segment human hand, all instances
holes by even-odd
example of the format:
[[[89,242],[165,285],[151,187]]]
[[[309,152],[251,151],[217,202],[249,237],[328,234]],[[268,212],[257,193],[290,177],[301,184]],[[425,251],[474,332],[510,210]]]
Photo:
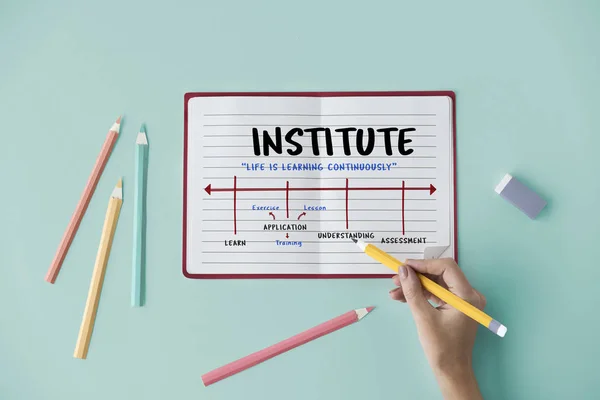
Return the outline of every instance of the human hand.
[[[439,383],[446,399],[482,399],[472,368],[472,352],[478,326],[477,322],[442,301],[424,289],[415,271],[422,274],[481,310],[485,307],[486,301],[485,297],[471,286],[459,266],[451,259],[429,259],[427,260],[407,260],[405,264],[399,268],[399,274],[393,277],[393,282],[398,287],[390,291],[391,298],[408,304],[416,324],[420,342]],[[428,300],[435,303],[436,307],[432,306]]]

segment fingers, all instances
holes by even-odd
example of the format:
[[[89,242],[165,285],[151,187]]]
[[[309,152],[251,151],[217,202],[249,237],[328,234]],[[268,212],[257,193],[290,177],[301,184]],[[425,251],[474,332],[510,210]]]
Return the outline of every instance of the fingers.
[[[433,310],[430,304],[425,297],[420,281],[415,272],[409,267],[405,266],[401,266],[398,273],[403,295],[411,310],[415,319],[421,319],[427,317]]]
[[[459,296],[464,298],[473,296],[474,290],[466,278],[463,272],[453,260],[448,258],[442,259],[407,260],[406,259],[406,264],[418,272],[425,274],[429,274],[441,276],[451,292],[453,292]]]
[[[398,287],[391,290],[389,292],[390,297],[394,300],[400,301],[406,303],[406,301],[401,285],[399,276],[395,275],[392,279],[393,283]],[[423,288],[423,293],[426,299],[437,304],[437,306],[444,305],[445,302]],[[438,277],[432,277],[432,279],[442,286],[445,286]]]
[[[477,304],[473,304],[477,307],[482,310],[485,308],[487,301],[485,296],[477,290],[475,289],[473,289],[476,294],[477,294],[478,298]]]
[[[389,294],[392,299],[395,300],[403,302],[406,302],[406,300],[402,291],[402,289],[403,288],[400,287],[390,290]]]
[[[394,300],[406,303],[406,299],[402,290],[402,287],[398,287],[389,291],[390,297]],[[436,296],[427,291],[428,290],[423,289],[423,293],[426,299],[436,304],[438,307],[445,304],[445,303]],[[397,284],[400,285],[399,279]]]
[[[429,274],[421,274],[427,277],[441,286],[447,289],[448,289],[447,285],[446,285],[441,276]],[[400,286],[400,280],[398,275],[394,275],[392,278],[393,283],[397,286]]]
[[[402,285],[400,283],[400,277],[398,275],[394,275],[392,279],[393,283],[397,286],[398,286]]]

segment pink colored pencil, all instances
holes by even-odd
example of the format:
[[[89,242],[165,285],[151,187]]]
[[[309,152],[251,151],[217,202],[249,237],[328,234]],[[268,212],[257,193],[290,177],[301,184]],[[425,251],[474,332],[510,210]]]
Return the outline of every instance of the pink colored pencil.
[[[97,184],[110,156],[120,130],[120,125],[121,117],[119,117],[110,129],[108,133],[87,183],[64,234],[50,267],[45,278],[46,281],[53,284],[56,279],[63,262],[93,195],[95,191]]]
[[[358,321],[368,314],[375,307],[369,307],[353,310],[348,312],[296,335],[271,346],[209,372],[203,375],[202,379],[205,386],[208,386],[256,365],[289,350],[354,323]]]

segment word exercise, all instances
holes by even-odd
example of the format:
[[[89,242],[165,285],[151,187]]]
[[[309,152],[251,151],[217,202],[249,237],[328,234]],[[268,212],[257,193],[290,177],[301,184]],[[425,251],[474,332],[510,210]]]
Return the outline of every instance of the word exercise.
[[[447,95],[416,96],[398,95],[265,96],[258,94],[227,96],[197,94],[187,98],[184,194],[184,270],[186,276],[202,278],[235,276],[264,277],[389,276],[389,270],[370,259],[361,257],[351,238],[375,244],[399,259],[450,256],[455,255],[454,124],[454,98]]]

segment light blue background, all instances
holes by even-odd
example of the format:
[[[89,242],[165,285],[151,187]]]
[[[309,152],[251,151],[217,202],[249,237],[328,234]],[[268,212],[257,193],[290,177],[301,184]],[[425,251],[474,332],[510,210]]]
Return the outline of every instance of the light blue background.
[[[313,1],[188,1],[150,2],[138,0],[70,1],[0,0],[0,399],[142,399],[439,399],[439,391],[421,350],[408,308],[387,298],[393,283],[387,280],[259,281],[191,281],[181,275],[183,96],[186,91],[432,90],[445,88],[457,92],[459,259],[471,282],[488,297],[487,311],[510,328],[504,340],[480,329],[475,350],[475,369],[486,399],[590,399],[598,397],[598,293],[599,185],[600,3],[596,1]],[[147,306],[136,310],[129,307],[132,233],[132,191],[135,135],[141,123],[147,123],[150,146],[148,213]],[[202,386],[200,374],[349,310],[373,304],[378,308],[366,320],[208,388]],[[107,272],[88,360],[72,358],[110,191],[120,176],[124,176],[125,199]],[[118,114],[124,113],[123,131],[55,285],[46,284],[44,276],[110,125]],[[540,220],[531,221],[493,192],[496,184],[507,171],[518,176],[550,201]]]

